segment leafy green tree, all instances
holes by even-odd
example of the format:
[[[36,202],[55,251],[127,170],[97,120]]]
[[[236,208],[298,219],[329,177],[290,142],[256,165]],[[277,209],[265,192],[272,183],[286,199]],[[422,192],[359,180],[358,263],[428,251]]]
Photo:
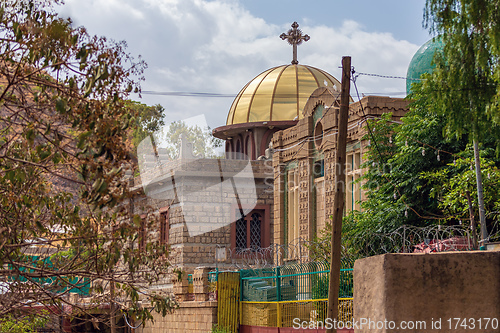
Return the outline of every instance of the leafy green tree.
[[[471,199],[471,206],[474,218],[479,216],[477,197],[469,194],[475,192],[476,186],[475,172],[472,168],[474,161],[472,157],[467,157],[458,159],[444,168],[423,173],[421,177],[433,185],[430,193],[430,197],[438,201],[438,206],[443,212],[445,216],[444,220],[462,224],[469,225],[470,216],[469,205],[467,194]],[[498,221],[500,204],[500,193],[497,191],[500,186],[500,171],[491,157],[492,149],[485,149],[481,158],[485,204],[485,208],[489,213],[486,217],[486,221],[489,231],[489,240],[494,241],[498,239],[498,226],[494,223]],[[473,152],[465,150],[462,155],[471,156]],[[490,156],[487,155],[489,150]]]
[[[148,136],[162,129],[165,124],[164,121],[165,114],[164,113],[165,109],[159,104],[153,106],[149,106],[138,102],[131,102],[131,107],[135,112],[136,116],[135,123],[133,127],[132,140],[132,144],[136,150],[140,142]]]
[[[432,101],[433,110],[444,117],[445,125],[445,134],[449,137],[453,136],[458,137],[467,136],[474,146],[478,197],[481,226],[481,232],[484,240],[487,234],[479,154],[479,144],[483,142],[485,134],[494,134],[499,137],[500,70],[497,59],[500,55],[499,41],[500,35],[500,18],[498,12],[499,0],[427,0],[424,15],[424,24],[431,32],[439,34],[444,44],[443,52],[435,56],[436,69],[426,77],[419,89]]]
[[[223,143],[223,140],[216,138],[212,135],[209,127],[203,128],[197,125],[189,125],[183,121],[174,121],[157,134],[157,142],[164,148],[170,159],[175,159],[179,155],[181,142],[181,136],[188,142],[193,144],[193,152],[198,155],[203,156],[206,158],[218,158],[223,156],[217,152],[217,148],[221,147]]]
[[[361,203],[361,211],[350,212],[344,219],[343,234],[344,255],[358,255],[363,256],[380,253],[383,246],[393,247],[393,244],[373,244],[374,235],[391,233],[404,225],[422,227],[438,224],[459,225],[462,221],[464,229],[469,226],[469,217],[466,191],[475,188],[474,173],[471,169],[473,157],[473,150],[467,139],[446,138],[444,116],[435,113],[430,99],[419,93],[417,86],[410,112],[401,119],[402,123],[393,122],[390,114],[383,115],[381,120],[369,122],[372,134],[368,133],[363,139],[371,141],[364,156],[364,167],[366,171],[361,179],[362,187],[366,194],[366,200]],[[499,162],[495,155],[495,136],[485,136],[482,154],[484,167],[486,206],[490,212],[487,220],[492,230],[498,215],[498,202],[496,172]],[[331,235],[328,226],[319,236],[312,252],[319,258],[326,257],[330,251],[327,245]],[[473,202],[475,215],[478,216],[477,197]],[[370,244],[369,250],[365,244]]]
[[[149,319],[153,317],[139,302],[139,295],[152,304],[157,311],[164,314],[175,305],[171,299],[148,291],[145,287],[159,279],[169,266],[164,256],[166,249],[155,241],[148,242],[142,252],[137,247],[137,238],[143,222],[138,216],[130,216],[127,181],[122,170],[129,165],[130,152],[126,142],[129,128],[134,122],[135,111],[127,100],[129,92],[141,90],[134,78],[141,78],[145,64],[130,57],[124,50],[124,44],[88,35],[84,27],[74,28],[70,20],[60,18],[50,6],[33,1],[11,0],[0,3],[0,268],[0,279],[3,283],[0,298],[0,319],[13,311],[19,313],[36,304],[55,306],[70,303],[74,309],[89,310],[76,303],[72,303],[68,293],[78,292],[89,296],[88,308],[102,303],[115,304],[116,297],[124,297],[130,301],[129,309],[141,319]]]
[[[479,197],[473,202],[481,220],[483,239],[487,238],[487,216],[494,219],[497,209],[496,194],[485,186],[485,201],[482,187],[485,174],[494,175],[498,162],[497,157],[491,155],[491,147],[499,151],[499,112],[500,72],[498,60],[500,53],[500,18],[498,9],[500,0],[427,0],[424,17],[424,25],[433,33],[438,34],[444,46],[443,52],[436,52],[434,61],[436,66],[432,73],[424,76],[422,82],[413,85],[410,97],[415,101],[412,111],[403,118],[403,124],[398,126],[385,119],[374,124],[374,137],[369,136],[364,139],[373,141],[365,158],[365,166],[368,170],[363,180],[368,199],[363,203],[361,212],[353,212],[345,218],[343,234],[346,248],[357,252],[368,241],[373,234],[389,232],[404,224],[423,226],[435,223],[458,223],[464,216],[467,205],[464,192],[471,189],[472,171],[464,172],[463,167],[473,159],[476,166],[476,186]],[[490,172],[481,172],[479,155],[484,157],[485,168]],[[466,159],[453,164],[454,157]],[[486,215],[485,208],[491,210]],[[493,188],[497,185],[493,179]],[[473,152],[466,147],[473,147]]]
[[[430,195],[434,185],[421,177],[423,172],[445,168],[447,163],[452,162],[453,156],[444,152],[457,152],[464,148],[466,143],[455,140],[445,140],[442,135],[442,124],[440,117],[429,112],[426,104],[421,104],[414,107],[402,120],[402,125],[392,122],[390,114],[383,115],[382,120],[371,122],[373,136],[369,134],[364,138],[372,141],[364,158],[364,166],[367,170],[362,178],[363,188],[366,192],[367,199],[361,204],[362,210],[353,212],[346,218],[345,229],[346,241],[357,243],[370,239],[371,235],[375,233],[389,233],[403,225],[425,226],[437,223],[444,217],[437,201]]]
[[[466,149],[467,140],[447,139],[443,137],[443,124],[442,117],[430,112],[426,98],[417,100],[412,106],[410,112],[402,119],[402,123],[392,121],[392,114],[384,114],[380,120],[368,122],[372,133],[368,133],[363,139],[370,142],[365,152],[363,168],[366,170],[360,181],[367,198],[361,205],[361,211],[350,212],[344,219],[343,234],[344,255],[359,255],[364,256],[378,253],[376,244],[371,244],[375,234],[388,234],[404,225],[422,227],[445,222],[443,209],[434,194],[435,187],[441,184],[438,180],[432,181],[422,176],[425,172],[437,171],[448,168],[448,164],[453,162],[454,154]],[[322,244],[331,237],[327,229],[317,238],[318,244]],[[315,246],[314,253],[320,257],[330,252],[323,246]],[[370,250],[364,247],[370,242]],[[386,244],[378,244],[381,249]],[[449,220],[448,224],[458,222]]]
[[[38,328],[43,328],[48,321],[47,313],[44,312],[45,316],[32,315],[26,316],[19,318],[15,318],[9,315],[0,319],[0,333],[36,333]]]

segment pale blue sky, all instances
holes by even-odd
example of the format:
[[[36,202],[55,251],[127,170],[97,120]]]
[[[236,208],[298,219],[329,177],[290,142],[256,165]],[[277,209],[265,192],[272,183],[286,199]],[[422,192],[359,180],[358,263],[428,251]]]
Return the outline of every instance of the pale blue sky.
[[[239,2],[253,14],[275,24],[296,20],[313,25],[338,26],[343,20],[353,20],[362,24],[367,31],[376,32],[391,32],[397,39],[405,39],[413,43],[422,44],[430,38],[428,32],[422,28],[423,10],[426,0],[311,0],[307,1],[301,0],[290,0],[286,1],[272,0],[242,0]]]
[[[350,55],[356,71],[394,76],[405,76],[408,64],[416,50],[431,37],[422,27],[422,16],[425,0],[188,0],[67,0],[61,11],[62,15],[71,17],[76,25],[85,25],[92,34],[103,35],[116,40],[126,40],[131,55],[142,55],[149,66],[145,73],[146,81],[142,83],[143,91],[164,92],[203,92],[234,95],[249,81],[268,68],[289,63],[291,59],[291,47],[279,38],[280,33],[287,31],[293,21],[297,21],[304,33],[311,35],[311,40],[299,47],[299,62],[324,69],[339,78],[339,67],[342,55]],[[211,128],[225,124],[226,116],[232,101],[231,97],[211,98],[168,96],[144,93],[141,101],[147,104],[162,104],[167,111],[167,122],[204,114]],[[385,79],[363,76],[356,81],[361,94],[381,94],[404,97],[405,81],[398,79]]]

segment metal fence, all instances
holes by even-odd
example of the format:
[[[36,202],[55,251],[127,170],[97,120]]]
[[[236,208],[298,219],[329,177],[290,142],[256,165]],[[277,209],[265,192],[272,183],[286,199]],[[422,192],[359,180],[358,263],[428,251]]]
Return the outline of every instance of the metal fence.
[[[324,321],[326,317],[329,276],[329,264],[325,262],[312,262],[300,264],[291,264],[270,268],[240,270],[241,294],[240,324],[244,325],[274,327],[293,327],[293,320],[308,321]],[[353,315],[353,268],[353,260],[343,259],[341,269],[339,296],[339,320],[352,321]]]
[[[241,283],[241,297],[242,301],[264,302],[273,301],[291,301],[317,299],[327,298],[328,290],[329,263],[325,262],[311,262],[300,264],[289,264],[272,268],[250,269],[240,271]],[[352,297],[352,273],[353,261],[348,259],[343,259],[341,267],[340,286],[339,297]]]
[[[294,327],[294,321],[301,323],[305,321],[312,322],[324,322],[327,317],[327,299],[319,300],[306,300],[273,302],[240,302],[241,306],[240,311],[240,325],[272,327]],[[345,323],[353,321],[353,297],[348,298],[339,298],[338,315],[337,320]]]

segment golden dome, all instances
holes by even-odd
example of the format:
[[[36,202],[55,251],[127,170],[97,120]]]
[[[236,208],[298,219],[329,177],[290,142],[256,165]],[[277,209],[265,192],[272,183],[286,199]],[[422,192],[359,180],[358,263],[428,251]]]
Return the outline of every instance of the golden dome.
[[[303,65],[284,65],[269,69],[260,74],[247,84],[238,94],[233,102],[228,115],[226,125],[257,122],[272,121],[287,121],[297,119],[301,119],[303,116],[302,111],[308,99],[314,90],[320,87],[329,86],[340,92],[340,82],[331,75],[320,69],[314,67]]]

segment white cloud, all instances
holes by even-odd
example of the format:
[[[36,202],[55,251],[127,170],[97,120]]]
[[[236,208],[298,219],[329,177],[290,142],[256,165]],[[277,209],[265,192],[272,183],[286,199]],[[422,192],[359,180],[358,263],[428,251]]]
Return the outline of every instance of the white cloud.
[[[290,28],[289,23],[278,26],[253,15],[234,0],[67,0],[62,14],[73,17],[75,24],[86,26],[91,33],[110,37],[117,40],[126,40],[133,55],[141,54],[148,64],[143,90],[205,92],[235,94],[249,81],[267,68],[289,63],[292,56],[291,47],[278,36]],[[303,31],[311,36],[311,40],[299,47],[298,55],[300,63],[322,68],[339,78],[340,74],[339,66],[343,55],[352,55],[352,63],[358,72],[375,73],[387,75],[405,76],[408,63],[418,46],[403,40],[397,40],[389,33],[371,33],[366,31],[360,23],[346,20],[339,26],[315,25],[310,21],[300,27]],[[232,99],[223,98],[169,97],[145,94],[142,101],[151,104],[161,103],[168,112],[169,121],[181,119],[204,113],[211,127],[224,125]],[[390,92],[405,91],[405,80],[393,80],[361,76],[357,82],[361,92]]]

